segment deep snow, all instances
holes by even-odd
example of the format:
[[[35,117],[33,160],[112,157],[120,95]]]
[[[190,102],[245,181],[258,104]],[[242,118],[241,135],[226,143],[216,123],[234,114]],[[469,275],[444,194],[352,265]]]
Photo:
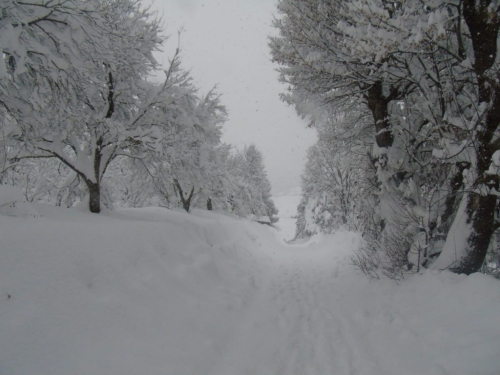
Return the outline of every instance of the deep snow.
[[[96,215],[71,209],[34,205],[41,217],[0,216],[0,375],[75,375],[82,374],[131,375],[144,374],[201,375],[276,374],[319,375],[366,374],[491,375],[500,373],[500,285],[497,280],[478,274],[469,277],[434,271],[404,280],[398,285],[389,280],[369,281],[349,265],[349,255],[360,239],[348,232],[316,237],[304,242],[288,245],[274,229],[228,215],[199,211],[189,214],[157,208],[130,209]]]

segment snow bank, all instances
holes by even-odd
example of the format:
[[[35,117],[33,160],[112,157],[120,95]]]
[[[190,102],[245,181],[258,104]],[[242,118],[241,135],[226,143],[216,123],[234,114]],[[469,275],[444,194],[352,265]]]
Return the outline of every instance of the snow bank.
[[[272,228],[222,215],[197,212],[191,215],[154,208],[127,210],[96,215],[75,210],[37,205],[44,217],[35,220],[0,216],[0,374],[46,375],[89,374],[203,374],[207,368],[211,368],[223,352],[235,320],[255,287],[259,273],[248,250],[256,244],[257,238],[275,240]]]

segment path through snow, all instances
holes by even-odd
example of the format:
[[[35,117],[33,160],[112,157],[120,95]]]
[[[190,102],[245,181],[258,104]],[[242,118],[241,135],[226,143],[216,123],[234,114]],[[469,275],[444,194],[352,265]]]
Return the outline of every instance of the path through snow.
[[[349,257],[358,240],[355,234],[343,232],[328,236],[318,236],[299,244],[285,244],[273,229],[228,215],[199,211],[189,214],[156,208],[133,209],[96,215],[37,204],[41,217],[0,217],[0,375],[138,375],[498,375],[500,367],[500,290],[498,281],[482,275],[462,276],[444,272],[409,277],[398,285],[389,280],[370,281],[349,265]]]
[[[221,363],[212,373],[221,375],[288,374],[316,375],[325,374],[399,374],[455,375],[462,374],[497,374],[500,369],[498,360],[500,338],[469,321],[464,328],[464,317],[485,316],[484,312],[463,307],[453,285],[466,281],[465,276],[447,275],[428,275],[433,281],[420,279],[405,282],[400,287],[388,280],[369,283],[349,265],[349,253],[357,243],[356,236],[350,233],[337,235],[336,241],[323,237],[301,245],[277,246],[270,254],[262,252],[260,257],[268,259],[266,276],[258,285],[238,328],[229,342],[228,350]],[[495,321],[500,321],[493,311],[485,314]],[[477,282],[490,282],[478,274]],[[481,301],[476,307],[481,310]]]
[[[330,262],[327,267],[322,256],[311,257],[311,253],[302,247],[294,249],[291,245],[287,254],[283,254],[281,248],[275,250],[268,266],[269,277],[262,282],[251,302],[246,315],[242,317],[242,323],[235,333],[221,367],[212,373],[223,374],[315,374],[353,373],[352,353],[347,342],[348,338],[342,329],[347,328],[341,318],[335,315],[335,299],[335,281],[339,273],[339,265],[332,267]]]

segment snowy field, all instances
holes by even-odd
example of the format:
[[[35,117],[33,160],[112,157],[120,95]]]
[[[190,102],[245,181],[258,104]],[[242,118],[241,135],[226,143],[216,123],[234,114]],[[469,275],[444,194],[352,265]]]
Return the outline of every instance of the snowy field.
[[[370,281],[350,267],[348,257],[360,239],[348,232],[313,238],[304,243],[286,244],[274,229],[228,215],[198,211],[191,214],[157,208],[131,209],[95,215],[71,209],[34,205],[41,217],[32,217],[26,209],[24,217],[0,216],[0,375],[166,375],[272,375],[276,374],[305,375],[379,375],[492,375],[500,373],[500,285],[497,280],[478,274],[469,277],[443,272],[410,277],[397,285],[390,280]]]

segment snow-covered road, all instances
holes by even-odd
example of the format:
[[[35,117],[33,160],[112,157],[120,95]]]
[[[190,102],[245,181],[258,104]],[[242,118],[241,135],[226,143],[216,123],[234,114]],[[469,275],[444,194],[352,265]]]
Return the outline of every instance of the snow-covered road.
[[[335,281],[339,272],[338,268],[326,267],[320,258],[312,258],[305,251],[293,253],[273,255],[272,264],[268,267],[269,277],[257,286],[255,295],[251,298],[246,314],[241,317],[241,324],[234,334],[228,345],[229,349],[221,362],[221,367],[216,369],[212,374],[343,374],[356,373],[352,359],[353,353],[348,344],[349,339],[344,332],[347,328],[343,319],[335,314],[339,309],[334,307],[336,298]]]
[[[273,229],[228,215],[198,211],[190,214],[154,208],[119,211],[98,216],[82,212],[54,207],[36,206],[43,216],[32,218],[0,216],[0,375],[138,375],[462,375],[498,375],[500,368],[500,290],[498,281],[483,275],[466,276],[435,272],[410,276],[397,285],[391,279],[370,281],[351,266],[349,258],[359,241],[355,234],[346,232],[314,237],[302,243],[286,244]]]
[[[500,369],[493,358],[498,358],[500,338],[479,327],[472,319],[464,326],[463,322],[470,318],[482,316],[498,321],[491,311],[481,311],[481,296],[477,300],[479,312],[463,306],[460,300],[465,297],[464,291],[458,292],[455,284],[466,281],[466,277],[453,275],[427,275],[434,280],[417,279],[403,282],[403,287],[388,280],[369,283],[350,266],[347,254],[356,243],[356,236],[345,232],[334,241],[325,238],[302,245],[291,245],[276,248],[271,254],[261,253],[268,261],[264,278],[255,287],[255,292],[247,302],[246,311],[228,343],[227,351],[211,375],[296,374],[310,375],[329,374],[425,374],[429,375],[464,374],[497,374]],[[478,275],[474,283],[489,281]]]

